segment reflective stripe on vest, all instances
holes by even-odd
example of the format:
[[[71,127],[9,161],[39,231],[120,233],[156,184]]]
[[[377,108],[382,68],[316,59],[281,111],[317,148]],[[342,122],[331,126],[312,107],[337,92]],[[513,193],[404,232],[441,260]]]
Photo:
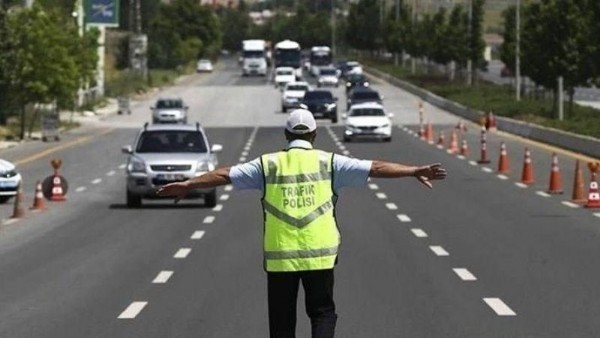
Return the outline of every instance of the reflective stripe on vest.
[[[335,222],[334,213],[335,196],[332,187],[332,154],[316,150],[292,148],[286,151],[261,156],[265,182],[265,195],[262,201],[265,218],[265,231],[264,248],[265,270],[270,271],[298,271],[328,269],[334,266],[339,244],[339,233]]]

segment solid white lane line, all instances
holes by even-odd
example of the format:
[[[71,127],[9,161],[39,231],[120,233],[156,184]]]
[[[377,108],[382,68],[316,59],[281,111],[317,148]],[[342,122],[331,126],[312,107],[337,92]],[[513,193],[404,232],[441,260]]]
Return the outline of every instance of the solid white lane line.
[[[343,153],[343,155],[348,155],[351,153],[347,150],[345,150],[341,153]]]
[[[490,173],[494,171],[490,168],[488,167],[482,167],[481,170],[485,172]]]
[[[114,176],[116,172],[113,170],[109,171],[107,174],[106,172],[106,176]]]
[[[205,235],[205,231],[199,230],[197,231],[196,231],[192,234],[191,239],[195,240],[199,240],[200,239]]]
[[[476,281],[477,279],[468,269],[464,268],[453,268],[453,271],[464,281]]]
[[[492,310],[494,310],[498,316],[514,316],[517,314],[509,307],[499,298],[483,298],[483,299]]]
[[[570,207],[571,208],[579,208],[579,205],[575,203],[568,201],[562,201],[561,203],[566,206]]]
[[[175,272],[171,271],[161,271],[152,282],[154,284],[163,284],[167,283],[170,278],[173,274]]]
[[[386,207],[391,210],[397,210],[398,208],[396,204],[394,203],[386,203]]]
[[[404,222],[411,222],[411,218],[407,215],[403,214],[398,214],[397,217],[399,221]]]
[[[75,191],[78,192],[82,192],[86,190],[87,188],[84,186],[83,186],[76,188]]]
[[[380,199],[387,199],[387,195],[384,193],[378,192],[380,193],[376,193],[377,198]]]
[[[148,303],[148,302],[143,301],[139,301],[137,302],[132,302],[118,317],[118,319],[134,319],[143,309]]]
[[[231,185],[227,185],[226,187],[225,185],[224,191],[231,191],[233,190],[233,186]]]
[[[220,196],[220,200],[223,200],[224,201],[229,199],[229,195],[228,194],[224,194]]]
[[[536,194],[543,197],[550,197],[550,194],[547,193],[543,191],[537,191]]]
[[[502,180],[508,180],[508,177],[506,175],[500,174],[496,176],[498,177],[498,178]]]
[[[118,168],[121,169],[125,169],[126,168],[126,164],[121,164],[121,166],[120,164]]]
[[[439,246],[429,246],[430,250],[434,252],[437,256],[449,256],[449,254],[443,247]]]
[[[376,190],[379,189],[378,185],[376,184],[369,184],[369,188],[372,190]]]
[[[473,166],[477,166],[477,162],[475,161],[469,161],[468,163]]]
[[[183,259],[187,257],[191,251],[191,248],[180,248],[173,257],[179,259]]]
[[[216,211],[217,212],[222,210],[223,209],[223,205],[222,204],[218,204],[214,207],[213,207],[212,211]]]
[[[428,237],[427,233],[421,229],[415,228],[411,229],[411,230],[414,235],[419,238],[424,238]]]
[[[206,216],[203,221],[203,223],[208,224],[213,223],[215,219],[215,216]]]
[[[593,215],[600,218],[600,213],[593,213]]]
[[[98,178],[96,179],[95,179],[90,183],[94,184],[98,184],[102,182],[102,179]]]
[[[525,184],[520,182],[516,182],[515,185],[520,188],[526,188],[529,186]]]

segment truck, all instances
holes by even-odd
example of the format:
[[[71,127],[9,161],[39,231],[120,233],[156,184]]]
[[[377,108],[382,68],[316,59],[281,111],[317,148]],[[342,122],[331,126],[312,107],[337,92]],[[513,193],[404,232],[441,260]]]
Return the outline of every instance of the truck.
[[[254,75],[266,76],[267,72],[267,57],[266,53],[267,45],[265,40],[253,39],[255,40],[246,40],[242,41],[242,64],[243,76]]]

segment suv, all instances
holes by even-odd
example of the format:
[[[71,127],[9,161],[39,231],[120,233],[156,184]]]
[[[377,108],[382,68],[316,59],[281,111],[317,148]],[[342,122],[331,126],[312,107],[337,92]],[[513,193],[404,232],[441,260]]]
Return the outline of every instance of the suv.
[[[359,87],[368,87],[369,83],[365,76],[362,74],[349,74],[346,78],[346,94],[347,94],[353,89]]]
[[[315,118],[323,118],[330,119],[332,123],[337,123],[338,119],[337,114],[337,106],[336,104],[337,98],[332,95],[330,90],[310,90],[306,92],[302,100],[301,107],[308,110],[312,113]]]
[[[348,93],[347,104],[346,110],[350,109],[352,105],[360,103],[372,102],[382,104],[383,98],[378,92],[368,87],[357,87]]]
[[[214,170],[218,163],[216,154],[222,150],[222,145],[215,144],[210,147],[205,133],[199,124],[193,125],[150,125],[146,123],[135,139],[135,146],[123,146],[122,151],[129,156],[126,169],[127,182],[126,197],[128,207],[141,207],[143,198],[158,198],[156,191],[160,186],[173,182],[182,181],[202,175],[209,171]],[[193,190],[187,197],[193,198],[203,197],[206,207],[215,207],[217,199],[216,188]]]
[[[187,124],[188,116],[187,112],[189,107],[185,104],[181,98],[160,98],[156,101],[155,106],[149,108],[152,110],[152,122],[156,124],[157,123],[180,123]]]

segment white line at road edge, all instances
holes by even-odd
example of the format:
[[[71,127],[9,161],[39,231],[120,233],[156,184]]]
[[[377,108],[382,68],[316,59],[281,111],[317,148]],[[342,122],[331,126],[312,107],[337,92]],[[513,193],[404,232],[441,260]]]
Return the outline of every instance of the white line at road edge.
[[[411,222],[411,220],[409,216],[404,214],[398,214],[397,217],[401,222]]]
[[[429,246],[430,250],[434,252],[437,256],[449,256],[449,254],[443,247],[439,246]]]
[[[191,239],[195,240],[199,240],[200,239],[205,235],[205,231],[199,230],[197,231],[196,231],[192,234]]]
[[[464,281],[476,281],[477,279],[468,269],[464,268],[453,268],[453,271]]]
[[[211,210],[217,212],[222,210],[223,209],[223,205],[222,204],[218,204]]]
[[[396,204],[394,203],[386,203],[386,207],[391,210],[397,210],[398,208]]]
[[[215,219],[215,216],[206,216],[203,221],[203,223],[208,223],[206,224],[213,223]]]
[[[415,228],[411,229],[411,230],[414,235],[419,238],[424,238],[428,237],[427,233],[421,229]]]
[[[167,283],[170,278],[173,274],[175,272],[171,271],[161,271],[152,282],[154,284],[163,284]]]
[[[134,319],[143,309],[148,303],[149,302],[141,301],[137,301],[139,302],[134,302],[129,305],[118,317],[118,319]]]
[[[492,310],[494,310],[498,316],[516,316],[516,313],[509,307],[499,298],[483,298],[483,299]]]
[[[173,257],[179,259],[183,259],[187,257],[191,251],[191,248],[180,248]]]
[[[579,205],[575,203],[568,201],[562,201],[561,203],[566,206],[570,207],[571,208],[579,208]]]

